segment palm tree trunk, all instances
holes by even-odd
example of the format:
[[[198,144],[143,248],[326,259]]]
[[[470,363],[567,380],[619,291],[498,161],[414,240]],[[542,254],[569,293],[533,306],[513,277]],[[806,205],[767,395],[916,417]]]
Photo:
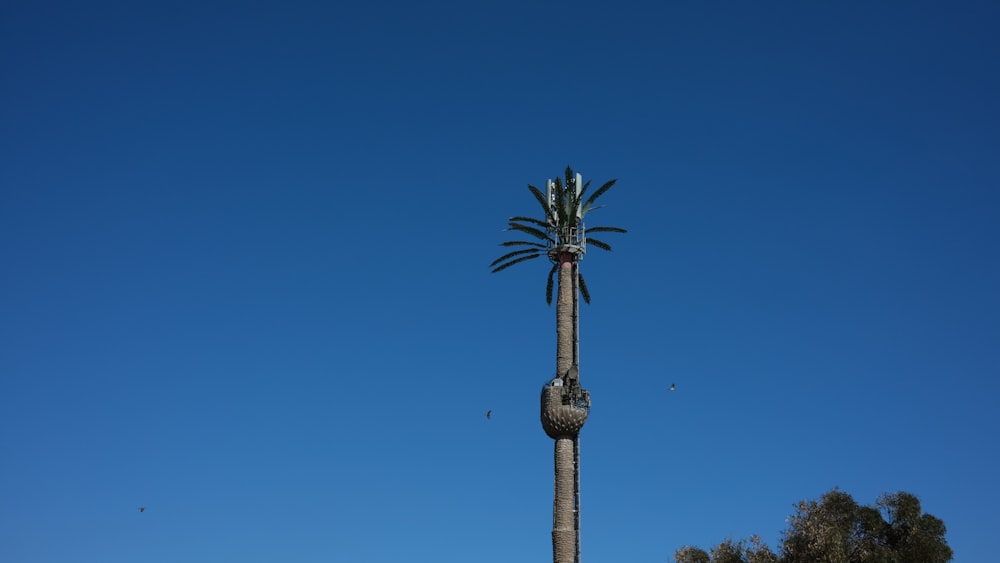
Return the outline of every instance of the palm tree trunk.
[[[576,503],[575,485],[574,438],[558,438],[555,443],[555,492],[554,497],[552,538],[553,544],[553,563],[576,563],[577,542],[575,502]]]
[[[575,362],[576,345],[575,340],[576,333],[574,292],[575,288],[575,256],[569,253],[561,253],[559,257],[560,261],[560,268],[558,278],[558,289],[556,310],[557,320],[556,326],[557,338],[557,358],[556,373],[558,377],[564,377]]]
[[[578,509],[576,438],[580,427],[570,427],[556,438],[554,449],[554,494],[552,539],[554,563],[579,563]],[[576,255],[569,253],[560,253],[560,267],[558,279],[557,318],[557,357],[556,376],[563,378],[562,394],[578,386],[577,345],[577,318]]]

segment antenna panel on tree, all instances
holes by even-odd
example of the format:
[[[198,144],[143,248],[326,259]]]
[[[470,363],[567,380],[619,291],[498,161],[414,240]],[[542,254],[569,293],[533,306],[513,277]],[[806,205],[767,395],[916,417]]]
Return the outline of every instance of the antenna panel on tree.
[[[579,201],[579,197],[582,191],[583,183],[581,173],[576,173],[575,178],[576,197]],[[578,219],[582,219],[581,206],[577,204],[576,214]]]
[[[546,193],[546,199],[550,212],[555,205],[553,190],[553,181],[550,179],[548,179],[546,185],[547,186]],[[558,221],[558,214],[553,214],[555,221]]]

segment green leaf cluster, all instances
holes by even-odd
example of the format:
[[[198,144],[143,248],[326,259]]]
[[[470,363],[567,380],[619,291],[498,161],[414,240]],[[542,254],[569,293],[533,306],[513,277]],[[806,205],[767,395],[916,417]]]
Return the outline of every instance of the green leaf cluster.
[[[802,501],[795,505],[796,512],[789,519],[789,528],[784,531],[779,553],[775,554],[755,535],[748,541],[725,540],[709,552],[690,546],[683,547],[675,552],[675,562],[680,563],[948,563],[954,556],[945,539],[946,528],[943,521],[933,515],[922,513],[919,501],[914,495],[902,492],[881,495],[873,506],[859,506],[849,494],[835,488],[817,500]]]
[[[610,252],[612,247],[602,240],[592,237],[592,233],[627,233],[624,228],[603,226],[585,228],[583,220],[588,213],[599,208],[594,206],[595,201],[615,185],[617,180],[610,180],[593,192],[589,194],[590,180],[577,189],[575,172],[567,165],[563,179],[556,177],[550,195],[529,183],[528,188],[542,209],[541,218],[526,216],[510,217],[506,231],[526,235],[535,240],[514,240],[503,242],[501,246],[515,249],[502,255],[489,265],[493,274],[516,264],[544,256],[549,256],[549,249],[567,245],[589,245]],[[554,263],[548,274],[546,289],[546,301],[551,305],[554,286],[554,278],[559,266],[558,261],[553,259]],[[578,274],[578,286],[584,301],[590,304],[590,294],[582,275]]]

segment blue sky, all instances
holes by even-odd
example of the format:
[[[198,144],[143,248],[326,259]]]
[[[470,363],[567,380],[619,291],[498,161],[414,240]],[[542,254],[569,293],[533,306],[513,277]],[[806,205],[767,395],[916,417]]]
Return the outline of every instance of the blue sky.
[[[619,178],[591,222],[626,227],[610,254],[592,248],[582,264],[594,301],[581,312],[581,377],[595,404],[582,436],[583,552],[586,561],[667,561],[680,545],[710,546],[757,532],[774,547],[795,502],[838,486],[866,504],[883,492],[908,490],[945,523],[958,562],[990,561],[995,551],[1000,391],[1000,101],[998,9],[990,2],[772,2],[570,3],[476,3],[6,3],[0,12],[0,152],[0,560],[15,562],[544,562],[551,557],[552,444],[538,424],[538,393],[554,369],[554,310],[544,303],[545,264],[532,261],[493,276],[486,265],[502,253],[506,217],[536,211],[526,184],[540,185],[570,165],[596,183]]]

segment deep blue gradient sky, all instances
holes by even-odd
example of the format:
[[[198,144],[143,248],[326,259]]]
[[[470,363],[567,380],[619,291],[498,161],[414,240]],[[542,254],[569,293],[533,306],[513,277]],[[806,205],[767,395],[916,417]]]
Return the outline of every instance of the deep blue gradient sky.
[[[795,502],[838,486],[868,504],[881,492],[906,490],[945,521],[958,563],[995,561],[1000,389],[1000,43],[994,2],[860,2],[503,2],[475,3],[3,3],[0,13],[0,560],[14,563],[333,562],[353,563],[546,561],[550,559],[552,444],[538,425],[538,391],[554,370],[554,310],[544,303],[545,264],[533,261],[492,276],[486,265],[502,253],[506,217],[537,210],[525,184],[541,185],[569,164],[596,183],[619,178],[590,223],[628,227],[610,254],[592,248],[582,264],[594,301],[582,311],[582,379],[595,403],[582,437],[583,552],[586,562],[667,561],[682,544],[709,546],[758,532],[774,547]]]

